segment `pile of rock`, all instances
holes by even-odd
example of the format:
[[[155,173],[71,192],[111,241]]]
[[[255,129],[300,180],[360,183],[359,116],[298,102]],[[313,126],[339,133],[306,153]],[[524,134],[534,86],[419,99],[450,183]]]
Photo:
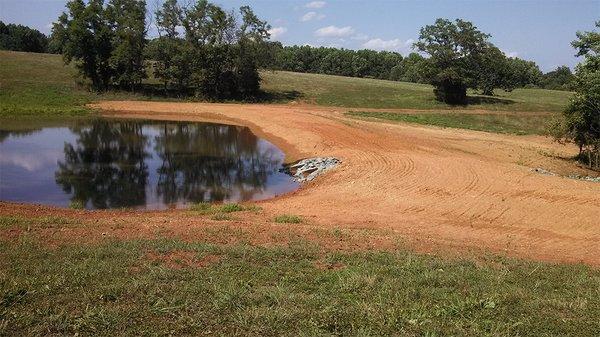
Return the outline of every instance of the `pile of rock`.
[[[336,166],[342,162],[338,159],[333,157],[317,157],[315,158],[310,158],[301,160],[297,162],[285,166],[283,171],[289,174],[298,182],[304,182],[311,181],[319,175]]]
[[[584,176],[577,175],[573,174],[574,175],[565,176],[561,176],[567,178],[580,180],[600,183],[600,177]],[[559,175],[553,172],[548,171],[542,168],[533,168],[532,171],[540,174],[552,176],[559,176]]]

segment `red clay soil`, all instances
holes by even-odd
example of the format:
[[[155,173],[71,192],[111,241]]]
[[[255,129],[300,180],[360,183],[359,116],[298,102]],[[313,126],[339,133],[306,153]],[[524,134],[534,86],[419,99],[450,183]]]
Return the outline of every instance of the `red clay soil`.
[[[142,118],[168,120],[225,122],[249,126],[256,134],[270,140],[286,152],[288,161],[317,156],[333,156],[342,160],[342,164],[294,193],[259,203],[264,210],[235,225],[266,242],[277,233],[284,233],[288,227],[269,223],[276,214],[295,214],[304,217],[310,225],[299,226],[310,237],[318,237],[319,229],[376,230],[390,235],[371,237],[368,245],[388,247],[398,236],[419,250],[436,251],[450,247],[459,251],[483,250],[514,256],[559,262],[581,262],[592,265],[600,265],[600,184],[531,172],[533,167],[541,167],[552,172],[590,174],[566,159],[577,151],[574,147],[557,144],[545,137],[501,135],[482,132],[364,121],[344,117],[342,110],[308,106],[135,102],[100,102],[94,106],[112,117]],[[148,212],[80,212],[5,203],[0,203],[0,214],[73,214],[87,221],[99,217],[103,225],[94,230],[93,224],[77,229],[71,229],[71,237],[99,230],[109,230],[111,236],[136,237],[135,231],[146,234],[159,229],[186,235],[197,232],[210,221],[198,220],[184,211]],[[109,226],[107,219],[118,218],[129,225]]]

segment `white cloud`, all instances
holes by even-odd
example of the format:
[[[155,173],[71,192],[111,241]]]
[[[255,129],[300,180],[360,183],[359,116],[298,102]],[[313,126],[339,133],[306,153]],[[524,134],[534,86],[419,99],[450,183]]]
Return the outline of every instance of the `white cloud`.
[[[352,40],[364,41],[368,39],[369,38],[368,35],[360,33],[358,33],[351,37]]]
[[[326,4],[326,2],[324,1],[313,1],[308,3],[304,6],[307,8],[316,9],[323,8]]]
[[[300,21],[305,22],[313,20],[313,19],[320,20],[326,17],[324,16],[326,15],[312,11],[310,12],[308,12],[305,14],[300,18]]]
[[[315,35],[319,37],[333,37],[338,38],[347,37],[355,33],[353,28],[349,26],[343,27],[338,27],[331,25],[333,26],[329,26],[321,28],[315,31]]]
[[[519,53],[514,51],[511,52],[507,51],[503,51],[503,53],[507,56],[505,57],[513,58],[518,57]]]
[[[374,38],[376,39],[371,39],[361,45],[365,48],[380,51],[384,50],[391,51],[403,52],[407,52],[411,48],[414,41],[413,39],[409,39],[405,41],[398,39],[384,40],[380,38]]]
[[[285,27],[274,27],[268,31],[271,39],[276,39],[280,37],[287,32],[287,28]]]

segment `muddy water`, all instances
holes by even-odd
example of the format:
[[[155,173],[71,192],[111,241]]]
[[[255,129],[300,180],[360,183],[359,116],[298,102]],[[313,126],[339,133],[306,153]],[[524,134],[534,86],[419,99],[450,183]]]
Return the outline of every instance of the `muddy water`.
[[[230,202],[268,199],[297,189],[299,185],[281,170],[285,155],[273,144],[254,135],[247,127],[207,123],[190,123],[100,119],[74,122],[67,125],[38,126],[34,129],[0,127],[0,200],[43,204],[67,207],[72,204],[83,205],[88,209],[125,208],[158,209],[177,207],[200,201],[225,201]]]

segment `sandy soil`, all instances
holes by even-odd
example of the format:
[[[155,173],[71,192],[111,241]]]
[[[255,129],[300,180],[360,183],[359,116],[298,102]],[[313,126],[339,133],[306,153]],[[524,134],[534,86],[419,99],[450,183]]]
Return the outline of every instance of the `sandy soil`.
[[[563,159],[574,154],[575,148],[554,143],[545,137],[500,135],[481,132],[364,121],[346,118],[340,109],[307,106],[176,103],[150,102],[104,102],[94,105],[109,116],[195,121],[218,121],[246,125],[260,136],[268,138],[286,152],[288,161],[315,156],[335,156],[343,161],[340,166],[291,194],[260,203],[265,211],[247,221],[266,224],[275,214],[290,213],[303,216],[314,226],[325,228],[376,229],[392,233],[419,250],[439,251],[449,247],[462,251],[484,250],[514,256],[561,262],[581,262],[592,265],[600,265],[600,184],[535,173],[530,168],[539,167],[555,172],[586,174],[584,170]],[[190,224],[184,211],[144,212],[145,221],[160,223],[164,219],[181,219],[170,224],[172,231],[184,225],[189,232]],[[0,203],[0,213],[28,213],[35,207]],[[106,217],[116,216],[114,212],[108,213],[96,212]],[[126,217],[137,217],[128,212]]]

